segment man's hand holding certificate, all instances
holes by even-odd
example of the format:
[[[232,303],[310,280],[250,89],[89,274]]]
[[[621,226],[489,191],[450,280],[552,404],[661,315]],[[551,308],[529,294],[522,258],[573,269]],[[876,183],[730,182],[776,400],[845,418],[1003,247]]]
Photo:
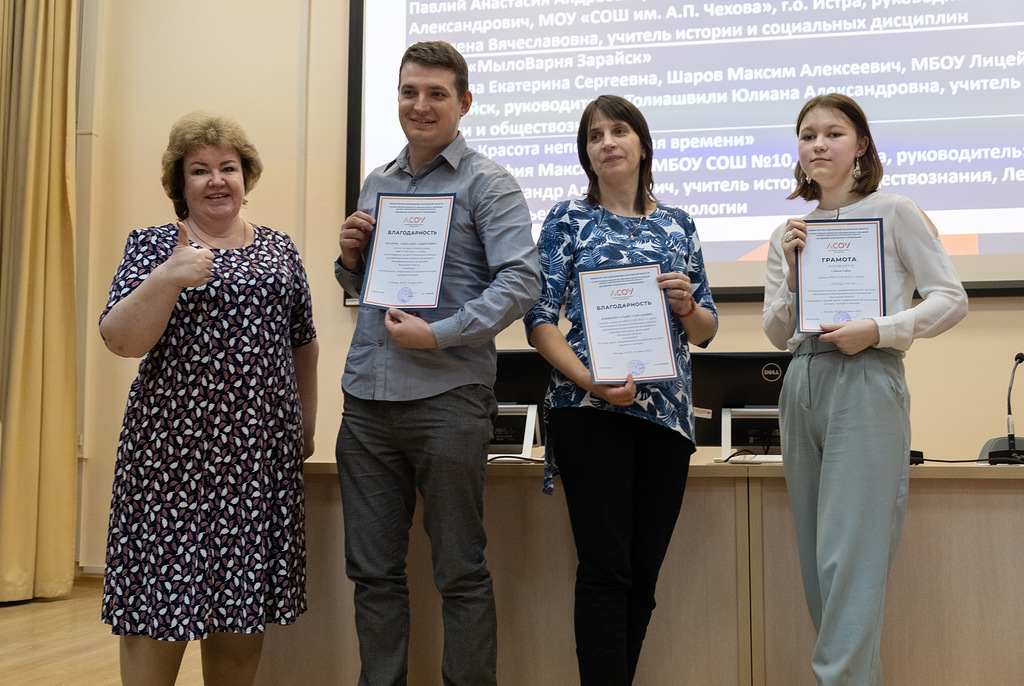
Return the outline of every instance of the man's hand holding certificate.
[[[623,384],[630,374],[635,382],[671,379],[678,375],[664,293],[658,286],[659,267],[656,263],[639,266],[580,272],[579,277],[585,328],[593,381],[598,384]]]
[[[798,331],[802,333],[822,333],[822,325],[837,324],[885,315],[885,292],[881,218],[854,220],[807,220],[805,247],[797,253],[796,272],[798,320]]]
[[[362,304],[383,308],[428,309],[437,308],[455,197],[453,194],[428,196],[420,195],[390,195],[378,194],[376,227],[374,231],[362,293]]]

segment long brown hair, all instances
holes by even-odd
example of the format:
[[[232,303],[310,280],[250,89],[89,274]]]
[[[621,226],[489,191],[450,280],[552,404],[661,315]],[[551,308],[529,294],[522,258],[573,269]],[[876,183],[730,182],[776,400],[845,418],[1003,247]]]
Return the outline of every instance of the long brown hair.
[[[589,180],[586,200],[592,205],[600,204],[600,195],[598,178],[593,169],[587,150],[588,131],[594,116],[599,112],[609,119],[627,124],[637,135],[640,140],[644,153],[640,162],[637,188],[634,203],[635,210],[641,214],[646,214],[648,203],[657,202],[653,192],[653,142],[647,122],[637,107],[624,98],[613,95],[602,95],[587,105],[582,115],[577,134],[578,157]]]

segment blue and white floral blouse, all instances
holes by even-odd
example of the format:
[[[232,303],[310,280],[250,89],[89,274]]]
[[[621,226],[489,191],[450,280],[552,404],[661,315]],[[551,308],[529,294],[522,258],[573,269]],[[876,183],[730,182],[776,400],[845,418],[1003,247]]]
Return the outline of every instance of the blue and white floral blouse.
[[[637,218],[617,216],[602,207],[588,204],[584,197],[560,202],[554,206],[545,220],[538,244],[543,282],[541,298],[523,318],[528,336],[539,324],[550,323],[557,326],[562,306],[571,327],[565,338],[583,364],[591,368],[583,326],[583,314],[577,272],[653,262],[660,264],[662,273],[676,272],[688,275],[693,286],[693,294],[699,305],[718,317],[706,276],[700,244],[693,221],[684,210],[659,203],[649,216]],[[628,407],[615,406],[581,388],[558,371],[554,369],[545,402],[545,415],[552,409],[566,407],[587,407],[630,415],[657,423],[680,433],[694,442],[694,416],[692,404],[691,365],[687,337],[681,322],[671,318],[672,331],[677,337],[675,354],[680,376],[674,381],[638,383],[636,402]],[[548,454],[549,464],[554,456]]]

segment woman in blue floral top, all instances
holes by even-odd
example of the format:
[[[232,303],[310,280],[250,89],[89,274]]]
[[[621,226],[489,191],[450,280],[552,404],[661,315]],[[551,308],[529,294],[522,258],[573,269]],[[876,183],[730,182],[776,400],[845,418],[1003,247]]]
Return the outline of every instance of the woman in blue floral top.
[[[653,195],[652,139],[644,116],[626,99],[604,94],[586,107],[577,132],[579,159],[589,179],[588,196],[558,203],[545,220],[539,243],[544,283],[541,299],[524,318],[530,342],[555,367],[544,407],[548,428],[548,459],[558,463],[579,560],[575,593],[575,632],[581,686],[631,684],[654,604],[655,583],[680,510],[690,458],[695,449],[688,343],[706,346],[716,332],[718,322],[694,225],[685,211],[658,203]],[[622,385],[600,385],[592,383],[578,280],[579,271],[652,263],[661,265],[658,280],[671,309],[678,377],[670,381],[636,384],[630,374]],[[564,337],[557,326],[562,306],[572,327]]]

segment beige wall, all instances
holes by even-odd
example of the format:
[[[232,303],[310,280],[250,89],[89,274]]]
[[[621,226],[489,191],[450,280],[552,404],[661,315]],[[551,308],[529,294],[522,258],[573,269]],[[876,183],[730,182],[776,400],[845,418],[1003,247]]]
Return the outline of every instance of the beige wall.
[[[260,150],[267,168],[243,213],[246,218],[290,233],[303,254],[313,293],[315,318],[321,343],[319,413],[316,460],[331,461],[340,414],[340,375],[356,311],[344,306],[332,273],[338,227],[346,212],[343,200],[347,55],[347,3],[334,0],[250,0],[151,2],[83,0],[82,112],[79,121],[81,359],[83,363],[82,478],[79,563],[90,571],[102,568],[114,457],[124,401],[138,361],[117,358],[104,348],[95,326],[129,230],[173,220],[172,209],[159,184],[159,160],[171,125],[181,114],[201,108],[238,118]],[[975,457],[984,440],[1005,431],[1003,401],[1012,356],[1024,346],[1024,309],[1020,297],[976,300],[966,321],[939,339],[917,342],[906,361],[913,398],[914,446],[930,458],[962,459]],[[711,349],[722,351],[751,351],[768,349],[761,330],[759,303],[721,304],[721,330]],[[516,324],[498,338],[501,348],[526,347],[521,325]]]
[[[343,308],[341,294],[333,279],[332,262],[337,252],[337,229],[344,215],[344,178],[348,3],[329,0],[253,0],[149,2],[118,0],[83,1],[83,111],[79,125],[82,248],[80,252],[83,362],[84,366],[79,564],[91,571],[103,565],[113,463],[124,402],[138,361],[118,358],[104,348],[95,325],[130,230],[172,221],[172,208],[160,185],[160,159],[172,122],[189,111],[203,109],[231,116],[244,125],[260,152],[266,169],[242,214],[248,219],[289,233],[302,253],[311,285],[315,320],[321,344],[318,458],[331,459],[340,410],[339,378],[355,314],[354,308]]]

